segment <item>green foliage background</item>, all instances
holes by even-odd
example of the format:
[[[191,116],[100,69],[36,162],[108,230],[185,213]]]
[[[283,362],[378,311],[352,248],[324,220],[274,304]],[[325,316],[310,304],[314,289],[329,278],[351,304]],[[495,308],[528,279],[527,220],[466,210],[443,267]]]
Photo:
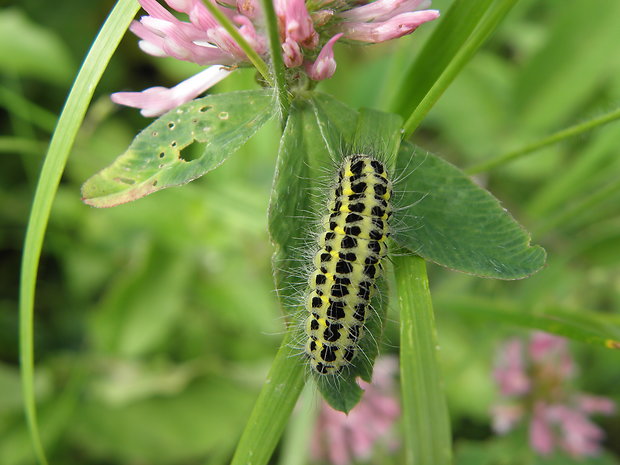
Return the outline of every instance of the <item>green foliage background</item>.
[[[148,123],[134,110],[115,108],[108,100],[109,92],[173,84],[197,71],[194,65],[144,56],[128,34],[104,76],[68,164],[52,214],[39,273],[36,308],[37,395],[43,439],[53,464],[215,464],[228,462],[281,339],[284,327],[275,294],[270,261],[272,251],[267,234],[267,209],[279,139],[277,123],[272,122],[218,170],[186,186],[160,192],[131,204],[98,211],[81,203],[79,185],[125,150],[134,135]],[[523,463],[540,459],[522,456],[525,438],[494,439],[489,426],[489,409],[496,395],[489,371],[500,340],[561,318],[612,328],[620,326],[620,158],[618,152],[620,125],[611,124],[578,138],[570,139],[478,177],[549,252],[548,266],[532,278],[514,283],[485,280],[428,266],[443,357],[442,362],[457,449],[457,463]],[[615,108],[620,100],[619,5],[615,0],[522,0],[435,106],[416,133],[414,142],[465,168]],[[27,217],[45,147],[76,69],[113,2],[45,2],[26,0],[0,10],[0,157],[0,440],[0,464],[35,463],[23,419],[18,372],[17,325],[18,268]],[[410,37],[361,50],[337,46],[338,73],[320,88],[352,106],[387,110],[404,66],[421,47],[433,26],[429,25]],[[571,344],[580,364],[578,388],[619,400],[618,354],[593,345]],[[619,463],[620,420],[616,417],[600,420],[607,431],[609,454],[590,463]],[[217,87],[214,92],[255,88],[253,71],[237,72]],[[396,321],[389,322],[384,352],[394,351],[399,342]],[[402,463],[399,455],[377,458],[383,463]],[[451,2],[438,0],[433,4],[443,12]]]

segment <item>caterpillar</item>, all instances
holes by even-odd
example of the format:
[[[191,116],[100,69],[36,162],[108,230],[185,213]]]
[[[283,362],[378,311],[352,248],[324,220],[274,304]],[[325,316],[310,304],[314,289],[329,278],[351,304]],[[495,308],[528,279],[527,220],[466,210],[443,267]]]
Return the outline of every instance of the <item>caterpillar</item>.
[[[305,353],[312,371],[319,375],[334,375],[351,365],[360,350],[359,342],[364,335],[365,323],[370,310],[370,301],[376,289],[376,280],[383,272],[382,260],[387,256],[387,239],[389,235],[389,220],[392,214],[392,185],[383,163],[368,155],[357,154],[345,158],[339,170],[334,189],[330,193],[327,212],[322,221],[322,230],[317,237],[317,251],[313,258],[312,268],[308,280],[309,291],[305,300],[305,307],[309,314],[305,321]]]

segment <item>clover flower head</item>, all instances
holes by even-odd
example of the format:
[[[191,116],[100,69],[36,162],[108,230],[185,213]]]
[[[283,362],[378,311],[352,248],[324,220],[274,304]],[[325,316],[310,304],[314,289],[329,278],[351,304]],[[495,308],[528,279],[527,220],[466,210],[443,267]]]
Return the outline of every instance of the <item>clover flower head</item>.
[[[615,410],[615,403],[607,398],[576,392],[569,383],[576,375],[575,364],[570,353],[565,339],[541,332],[534,332],[527,346],[520,339],[514,339],[506,342],[498,355],[494,376],[503,401],[493,407],[493,427],[496,433],[505,434],[513,429],[526,418],[529,420],[529,438],[532,449],[541,455],[548,455],[559,449],[574,457],[594,456],[600,453],[600,443],[604,438],[604,431],[587,417],[592,414],[611,415]]]
[[[397,38],[411,33],[422,24],[439,16],[438,11],[425,9],[430,4],[430,0],[378,0],[362,5],[356,0],[273,0],[279,27],[281,50],[285,65],[298,80],[301,70],[312,82],[331,78],[337,69],[333,48],[336,42],[341,39],[354,43],[377,43]],[[138,0],[147,14],[131,24],[130,30],[140,38],[139,46],[145,53],[158,57],[170,57],[210,67],[171,89],[156,87],[139,92],[120,92],[112,95],[112,100],[116,103],[141,109],[143,116],[157,116],[200,95],[237,68],[249,66],[249,60],[242,48],[210,12],[203,0],[165,0],[166,8],[159,0]],[[262,11],[258,0],[205,0],[222,12],[236,27],[239,34],[259,56],[266,58],[267,46]],[[186,20],[179,19],[170,10],[186,15]]]

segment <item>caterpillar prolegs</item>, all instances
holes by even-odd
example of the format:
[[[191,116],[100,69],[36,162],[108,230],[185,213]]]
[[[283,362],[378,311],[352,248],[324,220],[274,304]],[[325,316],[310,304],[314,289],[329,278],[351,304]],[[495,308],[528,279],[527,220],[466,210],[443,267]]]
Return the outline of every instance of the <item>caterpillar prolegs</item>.
[[[309,289],[305,305],[309,313],[305,323],[306,341],[305,352],[310,362],[311,370],[320,375],[335,375],[351,364],[359,352],[359,341],[364,335],[365,323],[370,310],[370,301],[376,289],[376,280],[383,271],[382,261],[387,254],[386,240],[389,235],[389,220],[392,214],[391,202],[392,186],[383,163],[370,156],[358,154],[346,157],[339,170],[337,180],[329,199],[328,210],[322,221],[323,229],[318,237],[318,250],[313,259],[313,269],[308,279]]]

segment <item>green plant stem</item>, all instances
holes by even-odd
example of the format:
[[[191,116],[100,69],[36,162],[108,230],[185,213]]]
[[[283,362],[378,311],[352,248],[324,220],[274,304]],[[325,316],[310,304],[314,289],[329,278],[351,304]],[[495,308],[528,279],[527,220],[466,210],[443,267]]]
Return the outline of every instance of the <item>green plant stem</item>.
[[[407,465],[447,465],[451,463],[451,442],[450,421],[447,408],[438,360],[438,345],[425,261],[417,256],[393,256],[401,318],[400,343],[401,387],[402,393]]]
[[[254,66],[267,82],[271,85],[273,84],[267,64],[264,61],[252,47],[243,37],[235,26],[214,3],[207,1],[203,1],[204,5],[220,24],[230,35],[243,51]]]
[[[593,119],[561,130],[538,141],[527,145],[517,150],[491,158],[488,160],[475,165],[465,170],[469,174],[475,174],[495,168],[522,157],[543,148],[561,141],[584,133],[614,121],[620,119],[620,108]]]
[[[475,53],[501,22],[518,0],[499,0],[495,6],[489,10],[463,47],[458,52],[429,90],[419,104],[411,114],[404,125],[404,138],[410,137],[430,110],[450,84]]]
[[[297,400],[305,383],[304,375],[305,367],[291,345],[294,330],[290,329],[284,339],[276,356],[235,452],[231,465],[263,465],[267,464],[282,434]]]
[[[36,277],[45,233],[53,202],[69,153],[94,91],[114,51],[139,8],[138,3],[134,0],[119,0],[106,21],[91,48],[82,66],[60,117],[41,171],[34,198],[26,234],[21,271],[19,319],[20,323],[20,359],[22,383],[22,392],[26,417],[37,460],[41,464],[47,464],[38,428],[34,387],[33,315]]]
[[[282,54],[277,18],[272,0],[261,0],[265,20],[265,24],[268,32],[271,60],[273,69],[273,73],[275,81],[275,87],[277,99],[280,110],[280,120],[283,126],[287,119],[290,106],[290,98],[286,87],[285,76],[285,69]]]

